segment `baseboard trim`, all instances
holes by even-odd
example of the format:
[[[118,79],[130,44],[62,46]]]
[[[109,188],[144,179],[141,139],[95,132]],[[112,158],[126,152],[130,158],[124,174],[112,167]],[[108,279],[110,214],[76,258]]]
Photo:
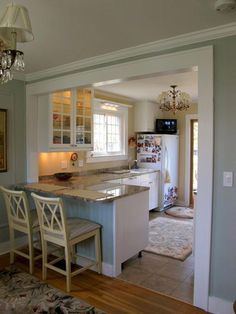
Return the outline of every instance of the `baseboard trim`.
[[[102,274],[110,277],[114,277],[114,274],[113,265],[106,263],[102,262]],[[82,259],[84,258],[82,257],[76,259],[76,263],[81,266],[85,266],[86,265],[86,261]],[[94,266],[90,268],[90,270],[97,271],[96,268],[96,266]]]
[[[234,314],[233,305],[233,303],[229,301],[224,300],[216,297],[210,296],[209,299],[209,311],[210,313],[219,314]]]
[[[0,255],[2,255],[10,252],[10,241],[7,241],[0,243]],[[27,236],[25,236],[15,239],[16,247],[20,247],[25,245],[27,242],[28,241]]]
[[[112,277],[114,277],[114,272],[113,265],[105,263],[102,263],[102,273],[107,276]]]
[[[113,265],[106,263],[103,262],[102,265],[102,274],[110,277],[114,277],[114,272]],[[0,243],[0,255],[2,255],[6,254],[10,252],[10,241],[5,241],[7,242]],[[28,240],[27,237],[20,237],[15,240],[16,246],[16,247],[20,247],[26,244]],[[83,266],[87,263],[80,258],[79,262],[78,263],[78,258],[76,262],[80,265]],[[90,269],[96,271],[96,267],[95,266]],[[53,254],[57,255],[56,253]]]

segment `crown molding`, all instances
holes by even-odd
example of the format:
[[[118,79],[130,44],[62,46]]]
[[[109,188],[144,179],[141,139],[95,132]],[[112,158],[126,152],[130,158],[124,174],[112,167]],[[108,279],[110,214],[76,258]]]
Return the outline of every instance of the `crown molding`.
[[[124,62],[125,59],[140,56],[151,53],[158,52],[183,46],[230,36],[236,35],[236,22],[231,23],[223,25],[198,31],[172,37],[132,47],[119,50],[109,53],[81,60],[36,72],[24,75],[27,82],[32,82],[45,79],[52,77],[59,76],[70,73],[70,72],[83,71],[95,66],[104,65],[113,62],[122,60]]]
[[[26,74],[22,72],[18,72],[14,71],[13,74],[13,79],[15,80],[26,81]]]

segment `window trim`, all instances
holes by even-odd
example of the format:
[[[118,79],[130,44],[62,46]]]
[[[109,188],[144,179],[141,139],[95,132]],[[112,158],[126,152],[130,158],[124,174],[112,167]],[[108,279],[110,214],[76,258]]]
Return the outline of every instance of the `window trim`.
[[[97,113],[98,114],[113,114],[121,117],[121,129],[122,127],[121,136],[121,141],[122,149],[123,153],[119,152],[120,153],[100,154],[96,154],[95,155],[93,151],[88,151],[87,153],[87,157],[86,159],[87,163],[104,162],[110,161],[127,160],[128,158],[128,106],[113,102],[97,99],[94,100],[93,109],[93,115]],[[105,102],[118,105],[117,106],[117,110],[116,112],[107,110],[101,108],[101,105]]]

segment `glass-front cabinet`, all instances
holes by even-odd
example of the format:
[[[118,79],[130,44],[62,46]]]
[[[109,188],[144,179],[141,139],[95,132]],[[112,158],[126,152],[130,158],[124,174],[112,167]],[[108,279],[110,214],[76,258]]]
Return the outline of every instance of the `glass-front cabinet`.
[[[50,147],[53,149],[66,149],[85,148],[92,149],[92,109],[93,91],[89,89],[76,88],[78,89],[73,89],[55,92],[51,94],[50,101],[50,120],[51,130]]]
[[[76,119],[76,125],[75,130],[76,132],[75,137],[75,141],[77,145],[82,145],[80,144],[87,145],[91,145],[92,141],[92,105],[91,107],[92,99],[92,91],[87,89],[77,89],[76,92],[76,113],[75,111]]]

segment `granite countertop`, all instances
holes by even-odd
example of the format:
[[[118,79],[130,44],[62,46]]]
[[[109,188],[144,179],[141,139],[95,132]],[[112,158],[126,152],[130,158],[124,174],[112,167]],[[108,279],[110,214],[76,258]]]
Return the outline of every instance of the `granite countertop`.
[[[38,183],[22,184],[16,187],[27,190],[37,192],[45,192],[53,194],[55,196],[62,196],[68,198],[75,198],[82,199],[88,201],[112,201],[116,199],[145,191],[149,189],[149,187],[122,184],[118,182],[116,183],[108,182],[109,180],[113,180],[136,176],[141,175],[147,173],[156,172],[156,170],[149,169],[145,169],[141,170],[131,170],[130,172],[126,171],[116,170],[118,171],[101,172],[96,174],[88,175],[75,175],[70,179],[66,181],[62,181],[58,180],[52,176],[42,179]]]

